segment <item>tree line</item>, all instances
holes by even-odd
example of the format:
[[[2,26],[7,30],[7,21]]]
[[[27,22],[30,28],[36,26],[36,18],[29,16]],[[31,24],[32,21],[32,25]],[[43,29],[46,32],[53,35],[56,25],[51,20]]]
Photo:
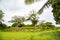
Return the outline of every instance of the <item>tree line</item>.
[[[39,19],[40,14],[39,16],[34,10],[29,12],[31,13],[27,15],[29,16],[26,18],[22,16],[13,16],[11,20],[7,22],[14,23],[10,26],[8,26],[2,22],[4,22],[4,19],[3,21],[4,14],[2,10],[0,10],[0,16],[1,14],[0,19],[0,29],[4,29],[8,27],[8,28],[13,27],[19,27],[28,26],[28,25],[25,25],[24,22],[27,21],[31,21],[32,25],[31,23],[29,26],[33,26],[31,27],[35,26],[39,27],[40,26],[43,28],[47,27],[48,29],[51,28],[55,27],[51,22],[47,22],[41,21]]]

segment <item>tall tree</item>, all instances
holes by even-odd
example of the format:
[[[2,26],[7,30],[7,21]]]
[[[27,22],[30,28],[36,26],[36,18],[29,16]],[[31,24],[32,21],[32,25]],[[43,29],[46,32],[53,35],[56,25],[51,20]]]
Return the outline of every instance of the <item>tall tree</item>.
[[[20,16],[13,16],[11,21],[9,22],[16,23],[17,23],[17,25],[18,27],[23,25],[25,20],[25,18]]]
[[[2,10],[0,10],[0,29],[8,27],[7,26],[7,25],[2,23],[3,20],[4,22],[3,18],[4,14]]]
[[[52,5],[53,9],[52,13],[53,11],[53,14],[54,18],[56,22],[56,24],[60,24],[60,0],[55,0],[54,4]]]

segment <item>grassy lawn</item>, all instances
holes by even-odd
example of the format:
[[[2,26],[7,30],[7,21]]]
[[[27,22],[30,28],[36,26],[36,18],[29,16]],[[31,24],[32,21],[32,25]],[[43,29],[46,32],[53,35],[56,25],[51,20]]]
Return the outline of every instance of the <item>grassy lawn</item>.
[[[49,31],[39,32],[0,32],[0,40],[60,40],[60,30],[53,30]]]

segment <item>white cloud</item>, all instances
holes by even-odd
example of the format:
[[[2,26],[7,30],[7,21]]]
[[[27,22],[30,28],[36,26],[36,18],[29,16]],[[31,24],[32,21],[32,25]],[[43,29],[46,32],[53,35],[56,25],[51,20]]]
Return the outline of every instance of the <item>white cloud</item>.
[[[40,9],[47,0],[42,1],[35,3],[31,5],[25,5],[24,0],[2,0],[0,4],[0,8],[4,11],[5,15],[4,19],[5,19],[6,22],[4,23],[8,24],[7,20],[8,22],[10,20],[12,16],[16,15],[20,16],[24,16],[28,15],[29,11],[31,11],[33,9],[37,11]],[[45,10],[41,16],[40,19],[47,21],[53,22],[54,22],[53,17],[53,16],[50,10],[51,10],[51,8],[49,9],[45,9]],[[48,19],[49,20],[47,20],[47,19]]]
[[[45,20],[47,23],[47,21],[50,22],[55,23],[53,15],[54,14],[50,11],[52,11],[52,8],[50,7],[46,9],[45,8],[43,13],[40,17],[40,19]],[[51,8],[51,9],[50,10],[50,8]]]

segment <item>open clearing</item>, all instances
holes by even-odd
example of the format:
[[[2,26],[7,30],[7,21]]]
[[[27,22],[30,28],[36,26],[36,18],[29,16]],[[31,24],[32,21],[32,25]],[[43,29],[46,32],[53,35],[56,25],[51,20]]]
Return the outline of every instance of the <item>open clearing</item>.
[[[0,32],[0,40],[60,40],[60,30],[50,30],[52,31],[48,31],[38,32]]]

